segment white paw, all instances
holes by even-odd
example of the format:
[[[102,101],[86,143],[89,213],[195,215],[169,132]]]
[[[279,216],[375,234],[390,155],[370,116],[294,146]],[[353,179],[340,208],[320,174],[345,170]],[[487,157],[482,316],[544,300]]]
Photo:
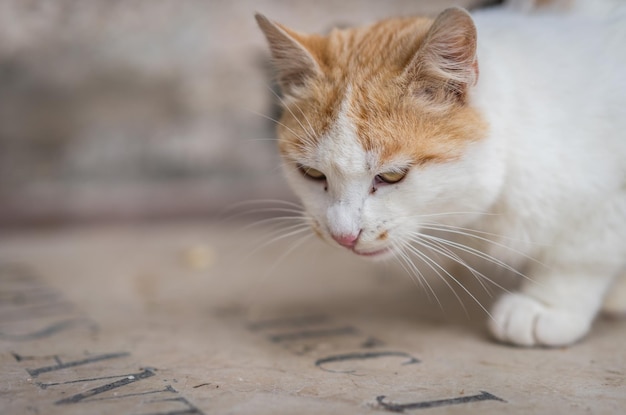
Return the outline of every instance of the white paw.
[[[518,293],[511,293],[505,295],[498,300],[492,310],[492,318],[489,323],[489,327],[493,335],[500,341],[522,346],[562,346],[570,344],[580,339],[589,331],[591,320],[588,316],[569,310],[551,307],[540,302],[531,297]]]

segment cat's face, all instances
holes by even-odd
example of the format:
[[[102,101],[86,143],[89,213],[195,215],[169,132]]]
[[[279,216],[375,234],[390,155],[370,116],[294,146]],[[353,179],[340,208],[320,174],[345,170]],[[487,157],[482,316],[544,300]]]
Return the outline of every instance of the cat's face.
[[[383,258],[404,247],[408,241],[415,241],[419,231],[435,224],[458,224],[484,209],[493,199],[497,186],[497,155],[485,140],[486,126],[480,115],[469,103],[469,90],[476,81],[475,41],[473,23],[465,12],[456,9],[434,23],[423,18],[385,21],[368,28],[332,32],[328,37],[302,35],[257,17],[270,43],[285,96],[283,115],[278,126],[279,147],[288,181],[301,200],[315,232],[323,239],[350,249],[357,254],[374,258]]]

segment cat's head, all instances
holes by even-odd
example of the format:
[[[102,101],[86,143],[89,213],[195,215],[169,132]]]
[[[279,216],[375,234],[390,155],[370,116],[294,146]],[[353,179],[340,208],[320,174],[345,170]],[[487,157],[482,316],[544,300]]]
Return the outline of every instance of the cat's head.
[[[270,21],[262,15],[255,16],[269,43],[283,96],[284,112],[278,125],[279,147],[288,181],[301,200],[314,230],[321,238],[345,247],[363,256],[383,258],[416,238],[416,232],[433,224],[461,223],[493,202],[496,184],[490,174],[497,157],[486,143],[487,127],[479,112],[471,104],[472,89],[478,80],[478,64],[476,56],[476,30],[469,14],[460,8],[445,10],[435,21],[424,18],[414,18],[386,20],[368,27],[333,31],[326,36],[302,34]]]

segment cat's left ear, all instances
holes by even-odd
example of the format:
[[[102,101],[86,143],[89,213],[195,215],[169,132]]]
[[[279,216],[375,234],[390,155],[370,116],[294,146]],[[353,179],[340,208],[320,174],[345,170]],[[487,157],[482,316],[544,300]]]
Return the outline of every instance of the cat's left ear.
[[[307,44],[308,37],[271,21],[261,14],[257,13],[255,17],[269,44],[273,60],[278,76],[278,82],[283,92],[288,95],[297,95],[297,90],[305,85],[308,80],[321,75],[322,72],[320,66],[311,49]]]
[[[454,101],[464,103],[469,89],[478,81],[478,64],[476,55],[477,43],[477,34],[475,26],[471,17],[467,11],[461,8],[454,7],[445,10],[436,18],[416,54],[405,69],[404,76],[413,85],[414,93],[428,96],[438,101]]]

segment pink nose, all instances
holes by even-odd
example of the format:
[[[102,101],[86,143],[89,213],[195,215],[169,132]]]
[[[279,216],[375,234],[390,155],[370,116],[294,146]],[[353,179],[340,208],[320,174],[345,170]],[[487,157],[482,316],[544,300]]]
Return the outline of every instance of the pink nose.
[[[337,235],[333,234],[332,236],[335,241],[339,244],[345,247],[349,248],[353,248],[356,244],[359,237],[360,233],[356,233],[358,234],[349,234]]]

